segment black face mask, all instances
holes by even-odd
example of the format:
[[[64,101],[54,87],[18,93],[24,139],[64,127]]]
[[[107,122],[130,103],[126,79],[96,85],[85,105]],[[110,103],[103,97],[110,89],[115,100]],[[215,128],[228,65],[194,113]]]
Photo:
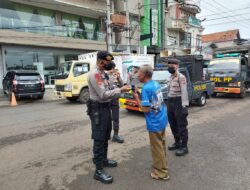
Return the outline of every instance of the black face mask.
[[[175,67],[168,67],[168,69],[169,73],[174,74],[176,71]]]
[[[107,71],[108,71],[112,70],[113,66],[113,65],[110,61],[109,63],[104,65],[104,69]]]

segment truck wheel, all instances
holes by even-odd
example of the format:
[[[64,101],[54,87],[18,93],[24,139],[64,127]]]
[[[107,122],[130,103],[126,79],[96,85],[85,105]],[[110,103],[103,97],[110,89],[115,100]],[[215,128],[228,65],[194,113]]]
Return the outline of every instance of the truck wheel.
[[[217,95],[217,93],[215,91],[214,93],[210,95],[213,97],[216,97]]]
[[[80,103],[85,104],[89,98],[89,92],[88,88],[85,88],[81,90],[79,97]]]
[[[246,88],[244,84],[241,89],[241,93],[239,94],[239,98],[245,98],[246,96]]]
[[[40,95],[36,98],[39,99],[43,99],[44,95]]]
[[[198,105],[200,106],[204,106],[206,104],[207,98],[206,94],[204,93],[203,92],[198,100]]]
[[[71,102],[76,102],[78,98],[76,97],[66,97],[67,100]]]

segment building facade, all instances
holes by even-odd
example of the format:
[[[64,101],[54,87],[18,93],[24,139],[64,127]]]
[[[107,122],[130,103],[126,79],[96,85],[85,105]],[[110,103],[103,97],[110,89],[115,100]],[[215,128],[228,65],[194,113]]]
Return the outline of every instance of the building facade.
[[[106,50],[106,0],[100,0],[46,0],[42,1],[36,0],[1,0],[0,7],[0,78],[3,78],[7,71],[15,69],[30,69],[39,71],[44,77],[45,83],[47,87],[54,84],[54,78],[59,64],[66,61],[76,59],[79,54],[85,53],[98,50]],[[2,83],[0,83],[0,88],[2,88]]]
[[[201,9],[197,3],[190,1],[178,0],[180,1],[169,1],[166,10],[165,20],[166,26],[165,30],[166,40],[166,48],[169,54],[175,52],[180,55],[187,54],[196,54],[200,53],[202,45],[202,31],[204,30],[201,24],[201,20],[196,18],[196,14],[200,13]]]
[[[212,43],[217,44],[215,45],[219,48],[229,47],[234,45],[236,41],[241,41],[241,39],[239,29],[233,29],[235,30],[231,30],[219,32],[208,34],[202,35],[202,40],[203,46],[207,46],[211,44]]]
[[[170,55],[173,51],[180,55],[187,54],[200,54],[202,45],[202,31],[204,30],[201,24],[202,21],[196,18],[196,14],[200,13],[200,8],[198,4],[192,1],[178,0],[139,0],[135,1],[129,0],[110,0],[111,4],[111,14],[120,14],[126,17],[126,9],[129,13],[129,25],[125,24],[122,28],[112,23],[112,47],[113,51],[124,52],[132,52],[154,54],[156,58],[156,62],[161,55]],[[127,29],[129,29],[129,35],[127,35]],[[128,51],[128,44],[130,44],[130,47]],[[129,5],[126,5],[127,1]],[[128,38],[130,42],[128,43]]]
[[[129,24],[125,26],[124,30],[120,32],[113,33],[114,38],[113,43],[113,51],[119,51],[128,52],[128,44],[130,44],[130,52],[145,53],[151,53],[159,56],[161,50],[164,48],[164,27],[163,19],[165,8],[164,4],[165,0],[138,0],[134,1],[132,0],[128,0],[128,6],[127,4],[127,0],[118,0],[114,2],[114,13],[118,13],[126,16],[126,9],[129,13]],[[129,29],[129,35],[127,35],[127,29]],[[127,42],[129,38],[129,43]]]
[[[114,6],[113,14],[120,14],[125,16],[126,22],[125,20],[126,24],[122,29],[121,27],[121,31],[117,31],[116,28],[117,26],[113,27],[113,49],[114,51],[123,52],[138,52],[139,47],[140,43],[140,35],[139,31],[140,29],[139,25],[140,19],[144,14],[144,10],[141,6],[144,4],[144,0],[139,0],[135,1],[129,0],[115,0],[114,2],[113,0]],[[128,18],[126,17],[127,15],[128,13]],[[129,49],[128,47],[129,44]]]
[[[213,55],[213,50],[216,48],[222,48],[231,47],[238,43],[242,41],[244,39],[241,39],[239,29],[233,29],[235,30],[231,30],[219,32],[203,35],[202,36],[202,53],[204,57],[204,58],[209,60],[212,59]]]

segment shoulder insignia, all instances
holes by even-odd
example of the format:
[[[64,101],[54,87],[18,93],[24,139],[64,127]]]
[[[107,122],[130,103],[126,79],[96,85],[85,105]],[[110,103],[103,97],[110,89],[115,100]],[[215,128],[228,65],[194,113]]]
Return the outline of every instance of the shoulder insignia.
[[[97,73],[96,72],[95,77],[96,83],[100,86],[101,86],[103,82],[102,81],[101,74]]]

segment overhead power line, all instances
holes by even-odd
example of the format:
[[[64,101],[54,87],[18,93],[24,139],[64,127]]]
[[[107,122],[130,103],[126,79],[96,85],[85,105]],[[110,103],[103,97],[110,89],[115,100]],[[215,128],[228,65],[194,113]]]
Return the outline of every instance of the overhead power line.
[[[228,15],[228,20],[232,21],[233,24],[233,22],[237,22],[240,20],[237,18],[231,18],[235,16],[229,15]],[[206,0],[203,0],[203,2],[210,6],[211,7],[212,7],[218,10],[218,9],[221,10],[221,8],[219,8],[210,3],[205,1]],[[236,24],[238,24],[246,28],[249,28],[250,30],[249,26],[249,22],[248,24],[240,23],[240,22]],[[214,10],[208,9],[206,6],[206,9],[212,12],[216,13]]]
[[[223,16],[225,17],[220,17],[209,19],[204,20],[204,22],[212,21],[216,20],[225,19],[223,18],[228,18],[228,16]],[[237,14],[233,16],[237,16],[250,14],[250,12],[247,13]]]
[[[200,17],[197,18],[203,18],[217,15],[220,15],[224,13],[228,13],[229,11],[225,11],[221,12],[222,11],[214,13],[213,14],[203,15]],[[244,7],[246,8],[235,9],[231,9],[230,11],[234,11],[243,10],[250,9],[250,7]]]
[[[206,25],[204,26],[211,26],[218,25],[222,25],[226,24],[233,23],[241,21],[250,21],[250,18],[248,19],[236,21],[223,22],[219,23],[212,24]]]
[[[231,11],[229,12],[233,13],[233,17],[236,17],[234,18],[238,17],[239,19],[239,17],[235,15],[234,16],[235,12],[230,10],[225,6],[218,2],[214,0],[211,0],[215,3],[216,3],[221,7],[226,10]],[[241,16],[241,18],[248,19],[246,18]],[[249,23],[246,24],[249,25]]]

